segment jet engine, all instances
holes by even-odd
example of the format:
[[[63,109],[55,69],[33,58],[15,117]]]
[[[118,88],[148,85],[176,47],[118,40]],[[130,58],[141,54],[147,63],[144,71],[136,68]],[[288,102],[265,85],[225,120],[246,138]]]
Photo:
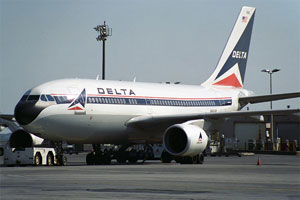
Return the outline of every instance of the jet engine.
[[[163,139],[163,144],[165,148],[166,151],[172,155],[177,156],[189,156],[191,157],[199,154],[203,152],[205,149],[207,145],[208,141],[208,137],[205,131],[201,128],[197,126],[189,124],[175,124],[167,129],[164,134]]]
[[[41,145],[44,139],[41,138],[27,132],[21,129],[19,129],[12,133],[9,140],[9,144],[11,148],[22,148],[31,147],[35,145]]]

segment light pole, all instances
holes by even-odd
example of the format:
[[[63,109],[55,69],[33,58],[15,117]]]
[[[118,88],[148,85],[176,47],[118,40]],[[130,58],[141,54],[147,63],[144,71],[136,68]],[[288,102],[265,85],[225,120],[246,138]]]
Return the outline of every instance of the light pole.
[[[275,69],[271,70],[267,69],[263,69],[262,71],[261,69],[261,72],[265,72],[269,74],[270,76],[270,94],[272,94],[272,74],[276,72],[278,72],[281,70],[279,69]],[[272,147],[273,145],[274,140],[273,135],[273,131],[274,133],[273,126],[273,114],[271,114],[270,117],[270,127],[271,137]],[[270,101],[270,108],[272,111],[272,101]],[[276,136],[276,150],[278,145],[277,142],[277,137],[279,136]]]
[[[272,74],[276,72],[279,72],[281,70],[279,69],[275,69],[271,70],[267,69],[263,69],[262,71],[261,69],[261,72],[265,72],[269,74],[270,76],[270,94],[272,94]],[[272,101],[270,101],[270,107],[272,111]]]
[[[112,34],[112,29],[110,29],[108,25],[107,26],[105,21],[104,20],[104,25],[99,25],[94,28],[98,33],[99,31],[99,34],[97,38],[95,39],[98,41],[103,41],[103,49],[102,53],[103,51],[102,66],[102,80],[105,80],[105,43],[107,36],[111,36]]]

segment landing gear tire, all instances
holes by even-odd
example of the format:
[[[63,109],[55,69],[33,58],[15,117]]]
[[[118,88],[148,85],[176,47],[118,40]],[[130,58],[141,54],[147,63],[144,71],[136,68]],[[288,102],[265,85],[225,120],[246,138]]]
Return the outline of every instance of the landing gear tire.
[[[96,154],[95,152],[91,152],[87,154],[86,159],[86,164],[89,165],[101,165],[105,164],[107,165],[111,164],[111,157],[109,153],[103,153],[105,154],[100,153]]]
[[[176,156],[174,160],[175,160],[176,163],[181,163],[183,161],[183,157],[177,156]]]
[[[175,160],[177,163],[184,164],[203,164],[204,160],[204,155],[202,154],[198,154],[198,155],[190,157],[188,156],[180,157],[176,157]]]
[[[95,165],[95,157],[94,152],[91,152],[87,154],[86,159],[86,164],[89,165]]]
[[[35,166],[39,166],[42,165],[42,158],[40,154],[41,153],[36,153],[34,159],[34,164]]]
[[[95,154],[95,165],[100,165],[104,164],[104,159],[102,153],[101,152],[97,154]]]
[[[171,163],[172,159],[173,161],[173,156],[166,151],[163,151],[161,155],[161,159],[162,163]]]
[[[199,153],[198,155],[191,157],[191,164],[198,164],[199,162]]]
[[[122,164],[125,163],[126,163],[127,159],[126,151],[125,153],[121,152],[118,152],[117,155],[116,159],[118,163]]]
[[[116,159],[119,164],[123,164],[126,163],[127,160],[123,158],[118,158]]]
[[[204,162],[204,154],[203,153],[199,155],[198,154],[199,158],[197,164],[203,164]]]
[[[128,159],[129,163],[137,163],[138,158],[138,154],[135,149],[133,149],[129,152]]]
[[[48,153],[47,156],[46,160],[47,158],[47,165],[49,166],[53,166],[54,164],[54,157],[52,153]]]
[[[58,158],[58,165],[61,166],[66,166],[67,164],[67,158],[63,155],[59,155]]]
[[[103,157],[103,164],[108,165],[112,164],[111,163],[111,154],[108,152],[104,152]]]
[[[191,157],[187,156],[183,156],[185,157],[182,157],[180,164],[195,164],[195,160],[197,159],[193,158],[197,156]]]

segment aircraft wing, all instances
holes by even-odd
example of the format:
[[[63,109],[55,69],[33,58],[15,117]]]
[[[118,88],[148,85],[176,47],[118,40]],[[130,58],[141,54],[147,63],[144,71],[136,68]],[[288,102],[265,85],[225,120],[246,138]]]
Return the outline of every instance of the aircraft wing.
[[[0,125],[3,126],[8,127],[11,131],[12,132],[13,132],[19,129],[20,127],[16,122],[15,117],[14,119],[14,115],[2,114],[0,114]]]
[[[265,95],[257,96],[241,97],[239,98],[239,102],[241,105],[245,105],[249,103],[251,104],[264,102],[280,100],[284,99],[295,98],[300,97],[300,92],[297,92],[293,93],[289,93],[277,94]]]
[[[3,119],[14,122],[16,121],[14,117],[14,115],[4,114],[0,114],[0,119]]]
[[[214,112],[208,113],[195,114],[177,115],[170,115],[148,116],[138,116],[131,119],[127,121],[126,126],[134,128],[139,128],[143,129],[152,128],[156,128],[161,126],[165,127],[166,126],[170,126],[174,124],[181,123],[191,120],[204,119],[208,119],[215,120],[224,118],[228,118],[238,116],[250,116],[271,115],[269,114],[278,115],[287,115],[300,113],[300,109],[289,109],[287,110],[278,110],[256,111],[238,111],[228,112],[212,113]]]

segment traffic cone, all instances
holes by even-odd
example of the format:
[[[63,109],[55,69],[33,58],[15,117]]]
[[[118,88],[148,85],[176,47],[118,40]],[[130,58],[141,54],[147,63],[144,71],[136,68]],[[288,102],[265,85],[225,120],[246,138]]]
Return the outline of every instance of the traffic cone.
[[[261,166],[261,162],[259,157],[258,156],[257,166]]]

